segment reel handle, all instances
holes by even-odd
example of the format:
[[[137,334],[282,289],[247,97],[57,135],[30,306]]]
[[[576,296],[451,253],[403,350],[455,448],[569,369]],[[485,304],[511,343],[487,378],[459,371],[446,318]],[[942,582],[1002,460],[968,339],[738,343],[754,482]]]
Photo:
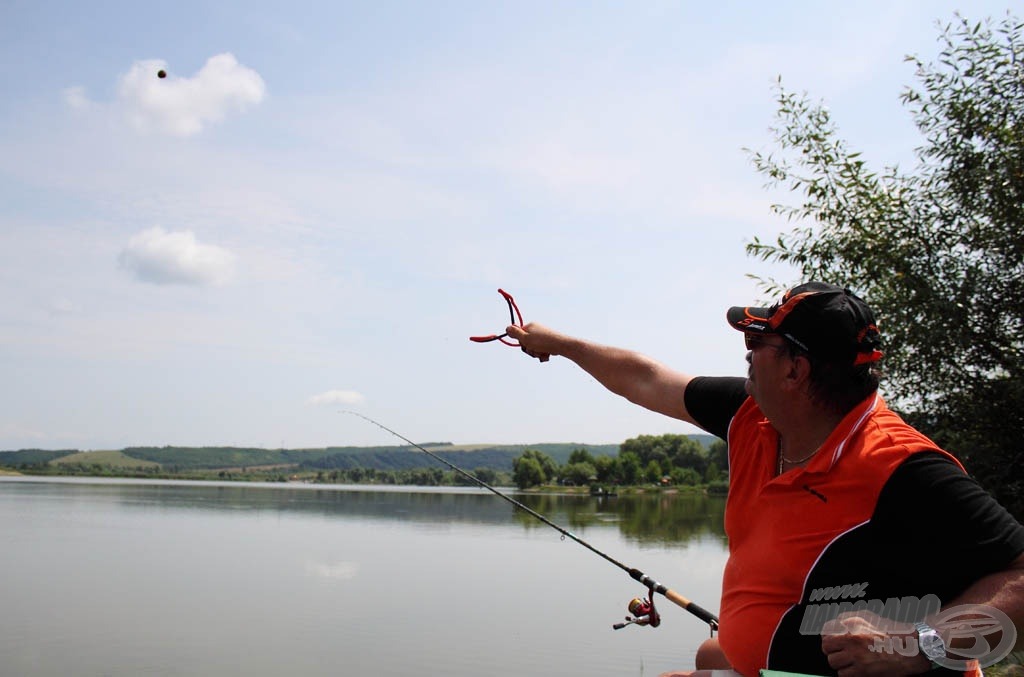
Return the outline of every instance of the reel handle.
[[[632,624],[644,626],[658,627],[660,624],[660,616],[655,608],[652,599],[634,598],[629,603],[627,608],[632,616],[625,616],[625,622],[614,624],[613,629],[618,630]]]

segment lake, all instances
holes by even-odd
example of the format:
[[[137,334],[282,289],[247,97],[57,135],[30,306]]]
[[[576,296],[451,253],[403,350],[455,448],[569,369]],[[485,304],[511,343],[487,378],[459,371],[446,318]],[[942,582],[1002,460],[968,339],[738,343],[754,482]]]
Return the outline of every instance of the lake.
[[[692,668],[696,647],[710,634],[706,625],[659,595],[655,601],[662,616],[661,627],[611,628],[626,617],[628,601],[647,592],[622,570],[499,497],[481,489],[215,483],[91,479],[0,477],[0,676],[273,675],[498,675],[656,675],[668,669]],[[717,613],[726,548],[722,525],[724,498],[676,495],[601,498],[523,494],[507,493],[621,563],[641,570],[705,608]]]

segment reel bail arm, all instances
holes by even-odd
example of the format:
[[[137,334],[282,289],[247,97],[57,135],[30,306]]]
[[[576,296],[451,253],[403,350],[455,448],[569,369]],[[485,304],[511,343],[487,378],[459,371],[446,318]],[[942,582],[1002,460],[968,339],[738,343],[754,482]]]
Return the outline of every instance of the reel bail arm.
[[[633,624],[644,626],[659,627],[661,620],[654,603],[655,586],[648,582],[648,589],[649,593],[647,598],[634,598],[628,605],[628,609],[631,615],[625,617],[625,622],[614,624],[613,629],[618,630]]]

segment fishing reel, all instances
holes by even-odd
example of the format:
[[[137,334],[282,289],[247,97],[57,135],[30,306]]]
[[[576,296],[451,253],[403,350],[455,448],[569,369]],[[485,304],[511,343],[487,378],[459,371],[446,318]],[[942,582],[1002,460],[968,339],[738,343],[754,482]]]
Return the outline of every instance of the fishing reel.
[[[660,624],[660,616],[655,607],[652,593],[649,598],[635,598],[630,601],[627,608],[631,615],[625,617],[625,622],[617,623],[613,625],[613,629],[618,630],[633,624],[644,626],[658,627]]]

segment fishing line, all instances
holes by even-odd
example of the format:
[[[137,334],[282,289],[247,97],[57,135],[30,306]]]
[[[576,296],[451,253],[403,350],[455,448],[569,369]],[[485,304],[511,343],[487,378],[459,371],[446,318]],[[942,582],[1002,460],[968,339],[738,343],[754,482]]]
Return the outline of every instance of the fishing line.
[[[375,420],[358,412],[341,409],[341,413],[354,415],[378,427],[426,454],[483,488],[505,500],[559,532],[563,539],[569,538],[629,574],[631,578],[648,587],[652,594],[657,592],[706,623],[710,626],[712,634],[718,629],[718,617],[676,592],[668,588],[637,569],[626,565],[603,552],[568,530],[550,520],[543,515],[492,486],[439,455],[434,453]],[[653,600],[650,601],[650,610],[654,621],[647,622],[654,626],[658,625],[656,612],[653,608]],[[613,626],[617,629],[625,624]]]

